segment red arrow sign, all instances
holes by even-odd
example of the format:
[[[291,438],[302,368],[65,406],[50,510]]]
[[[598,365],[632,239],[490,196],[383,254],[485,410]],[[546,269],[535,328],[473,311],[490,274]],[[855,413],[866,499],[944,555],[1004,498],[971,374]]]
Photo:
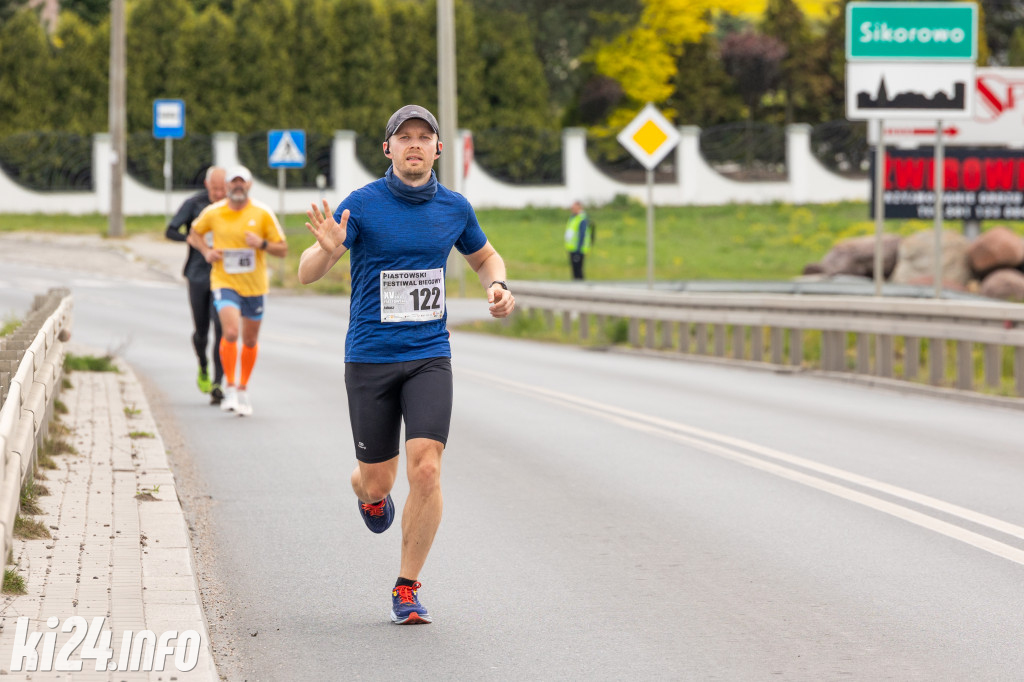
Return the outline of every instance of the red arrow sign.
[[[937,128],[886,128],[885,133],[888,136],[896,135],[897,136],[905,135],[920,136],[924,136],[928,135],[933,136],[937,133]],[[954,126],[950,126],[942,131],[945,136],[954,137],[960,133],[959,129]]]

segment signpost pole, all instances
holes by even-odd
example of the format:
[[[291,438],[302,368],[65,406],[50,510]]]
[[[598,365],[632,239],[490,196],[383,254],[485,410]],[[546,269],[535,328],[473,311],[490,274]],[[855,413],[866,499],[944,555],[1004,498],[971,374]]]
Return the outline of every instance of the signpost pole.
[[[290,168],[305,168],[307,159],[306,148],[306,135],[305,130],[299,129],[275,130],[268,131],[267,143],[268,157],[268,167],[278,170],[279,205],[278,218],[282,231],[287,235],[286,223],[285,182],[285,169]],[[285,259],[281,258],[279,265],[279,278],[283,285],[285,278]],[[318,187],[320,182],[318,177]]]
[[[286,169],[283,167],[278,167],[279,212],[279,220],[283,233],[288,234],[285,225],[286,221],[285,202],[285,173]],[[281,258],[279,265],[279,276],[283,287],[285,271],[284,264],[285,259]]]
[[[654,169],[647,169],[646,174],[647,196],[647,209],[646,213],[647,219],[647,289],[654,289],[654,200],[653,196],[654,174]]]
[[[884,206],[885,174],[885,158],[884,125],[883,119],[879,118],[877,122],[877,128],[878,136],[875,153],[875,194],[873,198],[875,219],[874,279],[874,296],[881,296],[884,273],[883,254]]]
[[[935,209],[934,223],[935,227],[934,262],[934,298],[940,298],[942,291],[942,242],[943,220],[944,165],[944,150],[943,146],[942,121],[938,120],[937,125],[934,158],[934,175]]]
[[[169,137],[165,139],[165,161],[163,170],[165,183],[165,224],[169,223],[170,219],[172,204],[172,178],[173,156],[173,139]]]

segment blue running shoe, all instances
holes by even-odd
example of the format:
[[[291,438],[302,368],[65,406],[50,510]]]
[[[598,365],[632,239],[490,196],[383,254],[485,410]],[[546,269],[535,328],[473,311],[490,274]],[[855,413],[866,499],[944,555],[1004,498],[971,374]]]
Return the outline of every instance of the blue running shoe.
[[[411,586],[397,586],[393,588],[392,595],[393,604],[391,614],[392,621],[397,624],[428,624],[432,622],[427,610],[418,600],[418,590],[422,584],[417,582]]]
[[[394,520],[395,512],[395,507],[389,494],[385,499],[375,504],[363,503],[357,499],[358,506],[367,527],[374,533],[382,533],[388,529]]]

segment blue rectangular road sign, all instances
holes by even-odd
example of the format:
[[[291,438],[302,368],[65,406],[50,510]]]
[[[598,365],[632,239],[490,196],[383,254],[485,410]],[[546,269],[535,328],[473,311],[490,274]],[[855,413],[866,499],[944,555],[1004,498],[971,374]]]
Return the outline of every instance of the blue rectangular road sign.
[[[156,99],[153,103],[153,138],[162,139],[168,138],[175,139],[182,139],[185,134],[185,104],[183,99]]]
[[[306,138],[304,130],[273,130],[268,132],[268,164],[270,168],[303,168],[306,164]]]

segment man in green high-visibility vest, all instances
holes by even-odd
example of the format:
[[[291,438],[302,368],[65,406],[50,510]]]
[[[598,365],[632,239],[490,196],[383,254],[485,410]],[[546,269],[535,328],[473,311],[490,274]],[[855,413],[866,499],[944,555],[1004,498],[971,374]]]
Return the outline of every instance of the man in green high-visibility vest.
[[[584,280],[584,275],[583,267],[585,255],[590,252],[594,239],[593,227],[580,201],[575,201],[572,205],[572,215],[567,224],[564,237],[566,250],[567,250],[574,280]]]

